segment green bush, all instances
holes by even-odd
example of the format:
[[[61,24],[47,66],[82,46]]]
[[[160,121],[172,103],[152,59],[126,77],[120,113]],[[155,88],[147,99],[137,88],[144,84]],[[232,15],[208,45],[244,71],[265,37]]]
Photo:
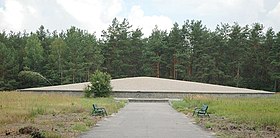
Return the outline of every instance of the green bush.
[[[92,97],[90,96],[94,93],[91,91],[91,87],[89,86],[85,88],[84,91],[84,96],[87,97]]]
[[[93,93],[95,97],[106,97],[110,96],[112,89],[111,85],[110,84],[111,76],[107,73],[102,72],[98,70],[93,74],[92,74],[90,79],[91,85],[90,87],[85,90],[85,95],[86,97],[90,97]]]
[[[28,71],[21,71],[20,73],[19,71],[18,78],[20,82],[20,87],[18,88],[24,88],[33,87],[44,86],[49,83],[50,84],[51,84],[46,78],[39,73],[38,72]]]

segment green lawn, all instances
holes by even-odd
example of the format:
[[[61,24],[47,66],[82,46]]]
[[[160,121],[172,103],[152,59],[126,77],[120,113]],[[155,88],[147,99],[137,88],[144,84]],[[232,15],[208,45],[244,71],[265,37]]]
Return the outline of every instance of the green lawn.
[[[245,124],[246,126],[250,126],[257,130],[261,130],[265,128],[270,127],[276,128],[276,131],[278,131],[280,127],[280,95],[277,94],[270,97],[240,98],[229,98],[219,97],[221,98],[199,96],[187,97],[182,101],[173,101],[173,107],[177,110],[185,113],[185,114],[193,112],[194,107],[201,107],[202,104],[208,104],[209,106],[208,112],[214,116],[218,117],[225,118],[231,123],[238,124],[236,125]],[[211,121],[211,117],[205,125],[209,125],[209,122],[214,123],[216,121]],[[199,118],[196,119],[199,120]],[[205,126],[208,127],[210,126]]]

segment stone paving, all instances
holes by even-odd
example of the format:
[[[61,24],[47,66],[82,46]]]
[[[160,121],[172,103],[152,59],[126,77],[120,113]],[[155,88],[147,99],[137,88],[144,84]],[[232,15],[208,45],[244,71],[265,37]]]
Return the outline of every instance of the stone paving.
[[[183,114],[176,111],[167,103],[130,103],[122,109],[115,116],[107,117],[102,121],[97,124],[91,131],[85,133],[80,136],[82,138],[181,138],[186,137],[193,138],[191,137],[200,138],[211,138],[215,136],[209,132],[203,130],[198,126],[193,124],[193,122]]]

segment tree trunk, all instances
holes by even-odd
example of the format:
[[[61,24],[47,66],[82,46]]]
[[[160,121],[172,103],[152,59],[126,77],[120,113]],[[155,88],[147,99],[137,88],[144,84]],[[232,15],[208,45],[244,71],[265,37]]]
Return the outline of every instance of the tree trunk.
[[[191,77],[192,75],[192,67],[191,63],[188,67],[188,76]]]
[[[75,83],[75,76],[73,71],[72,78],[72,83]]]
[[[156,77],[158,77],[159,79],[160,75],[160,62],[157,62],[156,67],[157,65],[156,70]]]
[[[237,87],[239,87],[239,83],[240,75],[240,67],[238,65],[236,76],[237,81],[236,86]]]
[[[61,70],[60,75],[60,84],[62,84],[63,80],[63,72]]]
[[[177,57],[173,56],[173,78],[176,79],[176,64],[177,60],[176,62],[176,58]]]
[[[90,69],[88,69],[87,74],[87,81],[91,80],[90,79]]]
[[[158,61],[156,65],[156,77],[158,77],[159,79],[160,75],[160,61]],[[158,58],[159,57],[159,53],[157,53]]]
[[[72,79],[73,79],[72,83],[75,83],[76,73],[76,64],[75,64],[72,74]]]
[[[62,84],[62,75],[61,62],[61,57],[59,53],[58,62],[59,66],[58,64],[59,68],[60,80],[60,84]]]
[[[277,80],[275,78],[274,85],[274,92],[277,92]]]

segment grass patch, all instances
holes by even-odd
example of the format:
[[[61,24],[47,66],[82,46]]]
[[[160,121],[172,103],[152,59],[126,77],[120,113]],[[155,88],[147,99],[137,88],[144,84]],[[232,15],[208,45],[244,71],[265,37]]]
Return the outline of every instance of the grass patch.
[[[83,123],[78,123],[76,124],[71,128],[75,131],[82,132],[88,131],[86,130],[90,130],[88,129],[90,128]]]
[[[205,125],[206,128],[212,128],[213,124],[210,122],[206,122]]]
[[[44,132],[42,133],[44,137],[49,138],[59,138],[63,137],[59,134],[54,132]]]
[[[231,123],[236,125],[234,126],[225,126],[226,128],[221,128],[226,130],[229,128],[238,129],[242,129],[241,125],[242,126],[246,125],[246,128],[256,131],[267,129],[274,132],[279,133],[280,125],[280,95],[275,95],[268,97],[256,97],[252,98],[248,97],[235,98],[215,97],[194,96],[185,98],[181,101],[175,101],[172,103],[174,108],[178,111],[187,113],[192,114],[194,107],[201,107],[203,103],[209,105],[208,113],[223,119],[226,118],[228,122],[224,125]],[[213,120],[214,116],[213,118],[207,119],[203,125],[208,128],[212,127],[213,123],[218,123],[213,121],[210,123],[209,121]],[[200,121],[203,119],[197,119]],[[237,126],[237,128],[234,127]],[[217,122],[220,123],[222,122]]]
[[[29,110],[30,114],[31,117],[36,117],[38,115],[44,115],[46,113],[46,109],[42,107],[38,107],[36,108],[32,108],[30,112]]]
[[[39,122],[37,118],[43,116],[47,116],[45,120],[40,122],[40,123],[50,127],[49,129],[57,129],[53,126],[59,127],[59,128],[72,121],[75,127],[73,129],[80,132],[85,130],[83,126],[79,126],[78,122],[79,123],[82,121],[85,127],[90,127],[96,123],[96,119],[90,115],[92,108],[92,104],[94,103],[101,107],[105,107],[108,113],[111,114],[116,112],[125,105],[125,101],[116,101],[112,98],[86,98],[80,97],[61,94],[48,94],[12,92],[0,92],[0,134],[6,131],[7,127],[11,124],[19,124],[30,123],[35,125]],[[44,132],[51,135],[57,133],[48,132]],[[66,116],[71,115],[71,118]],[[49,120],[54,120],[53,123]],[[56,120],[56,119],[62,118],[60,120]],[[70,119],[68,120],[62,120],[64,119]],[[64,124],[60,123],[64,121]]]

